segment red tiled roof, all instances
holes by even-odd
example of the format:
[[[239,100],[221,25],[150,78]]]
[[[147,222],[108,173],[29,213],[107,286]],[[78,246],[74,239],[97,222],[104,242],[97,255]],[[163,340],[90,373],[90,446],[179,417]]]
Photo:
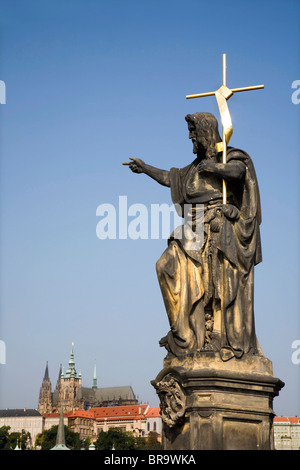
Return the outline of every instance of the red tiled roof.
[[[150,407],[146,415],[147,418],[154,417],[161,417],[160,408],[161,407]]]
[[[128,405],[124,406],[117,406],[107,407],[91,408],[89,411],[93,413],[95,420],[112,419],[139,419],[144,418],[149,408],[149,405]]]
[[[69,417],[72,418],[78,417],[94,419],[94,413],[88,410],[76,410],[70,414]]]
[[[40,413],[46,418],[58,418],[60,417],[60,413],[58,412],[54,413]],[[68,417],[74,412],[71,411],[63,413],[63,416],[66,417]]]
[[[274,417],[273,421],[276,422],[288,422],[288,418],[286,417],[281,417],[275,416],[277,417]]]
[[[146,419],[146,417],[142,415],[137,416],[133,416],[127,415],[129,416],[108,417],[96,418],[96,421],[99,422],[103,422],[107,421],[111,422],[124,421],[130,421],[128,422],[144,420]]]
[[[295,423],[300,423],[300,417],[294,416],[296,417],[290,417],[288,418],[290,422],[294,424]]]
[[[101,421],[108,419],[113,421],[118,420],[135,420],[148,418],[153,417],[160,417],[160,407],[151,407],[146,404],[142,405],[137,405],[115,406],[102,407],[92,408],[89,410],[77,410],[71,411],[64,413],[64,417],[78,417],[94,419]],[[59,418],[60,413],[43,413],[44,418]]]
[[[300,417],[296,416],[292,417],[287,417],[277,416],[275,417],[274,418],[274,422],[289,422],[293,424],[298,423],[300,424]]]

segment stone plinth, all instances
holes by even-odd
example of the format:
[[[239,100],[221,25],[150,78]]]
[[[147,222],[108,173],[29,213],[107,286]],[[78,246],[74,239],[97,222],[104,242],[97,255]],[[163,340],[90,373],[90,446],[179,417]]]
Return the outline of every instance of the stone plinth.
[[[160,399],[163,424],[163,446],[165,450],[273,450],[273,418],[275,414],[273,410],[273,399],[284,385],[282,381],[273,376],[272,363],[263,356],[245,356],[239,359],[233,358],[225,362],[221,360],[218,353],[209,352],[180,358],[167,358],[164,362],[164,367],[155,380],[151,382],[156,389]]]

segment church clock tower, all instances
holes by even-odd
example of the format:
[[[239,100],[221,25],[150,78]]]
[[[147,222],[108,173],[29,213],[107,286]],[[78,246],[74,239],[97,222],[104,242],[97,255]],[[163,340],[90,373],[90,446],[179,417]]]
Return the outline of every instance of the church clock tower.
[[[72,347],[70,357],[68,368],[65,374],[62,372],[60,381],[59,392],[59,400],[57,406],[58,408],[62,407],[64,412],[73,410],[79,407],[76,404],[75,399],[78,392],[81,387],[81,374],[78,375],[75,368],[74,353],[73,349],[74,347],[74,343],[72,343]]]

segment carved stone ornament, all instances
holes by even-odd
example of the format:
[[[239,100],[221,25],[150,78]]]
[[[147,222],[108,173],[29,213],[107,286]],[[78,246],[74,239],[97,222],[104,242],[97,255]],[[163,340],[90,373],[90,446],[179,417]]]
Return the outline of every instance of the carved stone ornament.
[[[180,384],[175,376],[171,374],[167,374],[162,380],[154,384],[160,399],[161,412],[163,421],[167,426],[172,427],[180,421],[183,417],[185,413],[186,405],[186,399],[185,394]]]

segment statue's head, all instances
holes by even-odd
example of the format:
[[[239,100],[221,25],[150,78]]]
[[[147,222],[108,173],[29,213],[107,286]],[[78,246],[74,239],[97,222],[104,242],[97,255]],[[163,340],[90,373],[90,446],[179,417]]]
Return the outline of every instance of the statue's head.
[[[214,116],[209,113],[203,112],[201,113],[196,113],[192,115],[187,115],[185,118],[188,124],[189,132],[189,137],[193,142],[193,152],[196,154],[200,154],[204,152],[206,156],[210,158],[217,153],[216,147],[216,143],[222,141],[218,129],[218,122]]]

